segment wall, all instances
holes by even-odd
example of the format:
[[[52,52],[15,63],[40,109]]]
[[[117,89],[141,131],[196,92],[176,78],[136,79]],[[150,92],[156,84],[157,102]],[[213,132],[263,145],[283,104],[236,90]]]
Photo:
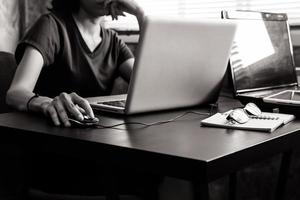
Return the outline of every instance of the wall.
[[[24,12],[25,18],[26,19],[21,22],[24,23],[25,27],[25,31],[37,20],[40,15],[48,11],[47,10],[50,6],[51,0],[22,0],[24,1],[24,5],[22,8],[25,13]]]
[[[1,23],[0,30],[0,51],[14,52],[17,44],[20,39],[24,34],[29,27],[33,24],[42,13],[46,12],[49,6],[50,0],[0,0],[0,25]]]
[[[17,0],[0,0],[0,25],[1,23],[0,30],[0,51],[3,51],[14,52],[16,44],[19,39],[19,9],[19,1]]]
[[[300,27],[298,27],[294,29],[291,32],[292,38],[292,42],[294,46],[294,55],[296,66],[300,67]]]

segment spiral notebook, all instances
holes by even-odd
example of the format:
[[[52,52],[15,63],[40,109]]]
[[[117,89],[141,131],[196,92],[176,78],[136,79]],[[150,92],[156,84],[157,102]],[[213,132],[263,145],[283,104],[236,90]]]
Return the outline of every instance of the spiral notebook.
[[[208,118],[205,119],[201,121],[201,125],[206,126],[225,128],[236,129],[251,130],[268,132],[272,132],[281,126],[286,124],[290,122],[295,119],[295,116],[290,114],[274,113],[266,112],[262,112],[261,116],[253,118],[250,118],[249,121],[243,124],[235,123],[233,123],[226,119],[227,115],[229,111],[225,113],[217,113]]]

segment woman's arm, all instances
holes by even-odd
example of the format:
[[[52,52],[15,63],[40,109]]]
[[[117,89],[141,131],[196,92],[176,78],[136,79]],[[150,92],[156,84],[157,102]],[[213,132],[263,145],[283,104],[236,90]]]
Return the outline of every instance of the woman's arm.
[[[125,80],[126,81],[128,82],[126,83],[129,83],[131,74],[133,68],[134,62],[134,58],[131,58],[126,60],[120,65],[119,70],[119,71],[121,75]]]
[[[111,14],[113,19],[118,19],[118,15],[124,15],[123,12],[126,12],[130,14],[135,15],[139,24],[140,30],[142,29],[144,18],[144,10],[133,0],[108,0],[108,1],[110,4],[110,14]]]
[[[7,94],[6,98],[7,104],[21,111],[26,111],[27,107],[27,103],[30,98],[34,95],[33,90],[34,88],[40,73],[43,66],[43,59],[41,54],[34,48],[29,46],[25,51],[22,59],[18,66],[12,82]],[[43,98],[46,102],[46,100],[51,101],[51,98]],[[34,108],[35,111],[38,108]]]
[[[7,93],[6,100],[7,104],[13,107],[18,110],[23,111],[30,111],[42,113],[46,116],[50,117],[55,125],[58,126],[62,124],[68,128],[70,124],[68,117],[69,114],[73,115],[77,120],[83,120],[83,114],[81,113],[86,113],[89,117],[94,118],[93,112],[88,102],[88,101],[74,93],[69,94],[63,93],[53,99],[44,96],[40,96],[32,98],[35,94],[33,92],[35,86],[43,66],[44,62],[42,55],[39,51],[32,47],[28,46],[17,69],[11,85]]]
[[[133,0],[108,0],[108,2],[112,4],[111,5],[110,11],[113,19],[117,19],[117,15],[122,15],[123,12],[126,12],[130,14],[135,15],[139,24],[140,30],[141,31],[143,25],[144,17],[144,12],[142,8]],[[128,82],[129,82],[134,63],[134,58],[129,58],[131,59],[126,60],[120,65],[119,70],[120,72],[122,77]]]

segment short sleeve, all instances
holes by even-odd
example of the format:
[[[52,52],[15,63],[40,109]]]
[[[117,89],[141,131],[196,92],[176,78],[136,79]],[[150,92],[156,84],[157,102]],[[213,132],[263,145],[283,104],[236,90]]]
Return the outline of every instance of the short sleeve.
[[[134,57],[133,53],[131,51],[127,45],[126,45],[124,41],[117,36],[117,34],[115,34],[116,43],[118,46],[117,50],[118,49],[119,50],[118,55],[117,65],[119,66],[125,61],[129,59]]]
[[[50,14],[46,14],[42,16],[38,19],[38,20],[29,30],[26,34],[24,38],[21,40],[16,49],[15,56],[18,63],[20,62],[23,56],[25,50],[27,46],[31,46],[38,50],[42,55],[44,60],[44,66],[48,66],[54,62],[54,59],[60,48],[60,42],[58,28],[57,23],[53,16]]]

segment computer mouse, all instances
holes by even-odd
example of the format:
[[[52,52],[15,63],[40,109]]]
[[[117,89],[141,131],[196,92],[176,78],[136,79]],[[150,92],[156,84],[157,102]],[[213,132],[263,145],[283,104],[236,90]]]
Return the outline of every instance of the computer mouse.
[[[81,121],[71,117],[69,117],[69,120],[72,126],[83,127],[89,127],[96,126],[98,124],[99,120],[97,117],[92,118],[88,117],[90,116],[84,115],[83,116],[84,119]]]

